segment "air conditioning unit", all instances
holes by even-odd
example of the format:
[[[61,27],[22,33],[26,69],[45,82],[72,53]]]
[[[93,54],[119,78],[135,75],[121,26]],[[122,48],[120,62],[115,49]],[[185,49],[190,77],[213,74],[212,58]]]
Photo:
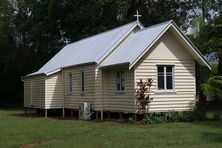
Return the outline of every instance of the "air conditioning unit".
[[[84,102],[85,103],[80,103],[79,110],[79,119],[86,120],[90,120],[91,118],[92,112],[91,111],[91,107],[90,103]]]

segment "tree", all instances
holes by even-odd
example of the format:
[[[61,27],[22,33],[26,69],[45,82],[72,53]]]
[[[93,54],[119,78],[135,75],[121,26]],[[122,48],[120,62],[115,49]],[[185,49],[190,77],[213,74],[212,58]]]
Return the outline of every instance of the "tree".
[[[204,54],[215,58],[218,63],[215,69],[214,67],[212,71],[208,76],[203,70],[199,70],[197,73],[202,74],[199,80],[199,83],[202,83],[200,89],[207,98],[211,98],[211,100],[221,99],[222,85],[222,78],[221,80],[222,72],[222,22],[222,16],[221,14],[218,16],[213,17],[215,18],[209,19],[208,19],[207,23],[203,18],[199,18],[198,20],[200,25],[199,26],[200,28],[195,37],[191,37],[191,38],[195,44]],[[206,102],[205,98],[202,95],[200,99],[202,102],[201,104],[205,104],[203,102]],[[202,73],[204,73],[204,77]]]
[[[222,99],[222,76],[213,76],[209,78],[208,78],[206,82],[201,85],[201,89],[203,90],[203,93],[205,96],[213,101],[217,99]]]
[[[11,4],[8,0],[0,0],[0,78],[1,76],[0,83],[0,93],[1,95],[0,104],[3,104],[3,102],[12,102],[16,99],[12,100],[11,98],[3,99],[7,97],[8,97],[9,94],[14,94],[16,93],[11,93],[16,91],[13,87],[15,86],[11,85],[16,81],[13,80],[15,80],[12,74],[15,74],[12,72],[13,73],[9,73],[12,66],[13,66],[12,61],[13,61],[14,53],[13,51],[15,47],[15,44],[13,36],[14,25],[13,22],[13,8]]]

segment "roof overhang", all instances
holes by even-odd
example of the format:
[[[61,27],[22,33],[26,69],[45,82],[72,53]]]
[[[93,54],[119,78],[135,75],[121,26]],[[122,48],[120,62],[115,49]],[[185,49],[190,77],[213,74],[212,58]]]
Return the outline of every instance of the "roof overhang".
[[[63,69],[61,68],[54,70],[50,72],[46,73],[46,76],[48,76],[56,73],[61,71]]]
[[[21,77],[21,79],[23,82],[25,78],[37,76],[43,75],[47,75],[44,73],[39,73],[35,72],[30,74],[29,74]]]
[[[25,78],[29,77],[33,77],[35,76],[42,75],[49,76],[59,72],[63,70],[63,69],[75,67],[87,65],[92,64],[97,64],[94,62],[88,62],[86,63],[79,64],[75,65],[72,65],[64,67],[51,71],[47,73],[40,73],[36,72],[29,74],[25,76],[22,76],[22,82]]]

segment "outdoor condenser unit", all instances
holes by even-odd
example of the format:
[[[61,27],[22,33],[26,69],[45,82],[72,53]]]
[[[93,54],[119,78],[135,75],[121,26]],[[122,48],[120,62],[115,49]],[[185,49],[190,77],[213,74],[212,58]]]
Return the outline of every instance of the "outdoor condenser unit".
[[[85,103],[80,103],[79,110],[79,119],[86,120],[90,120],[91,118],[92,112],[91,111],[91,107],[90,103],[84,102]]]

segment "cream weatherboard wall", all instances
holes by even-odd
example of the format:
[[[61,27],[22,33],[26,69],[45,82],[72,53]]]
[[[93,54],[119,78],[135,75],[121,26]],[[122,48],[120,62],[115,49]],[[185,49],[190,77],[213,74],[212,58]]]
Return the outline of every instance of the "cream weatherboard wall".
[[[137,81],[140,79],[153,78],[153,85],[151,89],[152,93],[151,97],[154,98],[150,104],[149,109],[150,112],[162,112],[174,110],[177,111],[185,110],[189,110],[193,108],[195,104],[195,62],[192,57],[187,51],[181,44],[177,38],[168,30],[151,49],[143,57],[135,66],[135,80]],[[157,90],[157,65],[174,65],[174,90],[170,92],[161,92]]]
[[[24,107],[44,108],[45,102],[45,76],[43,75],[39,75],[37,76],[29,77],[24,79]]]
[[[59,72],[57,73],[56,73],[46,77],[45,82],[45,108],[63,108],[63,104],[64,98],[63,87],[62,74],[63,73]]]
[[[95,66],[94,64],[90,64],[88,65],[75,67],[64,69],[64,80],[65,100],[64,104],[65,108],[76,109],[78,109],[81,102],[88,102],[94,106],[95,104]],[[82,93],[81,88],[81,74],[82,70],[84,73],[84,80],[85,78],[84,90]],[[70,92],[69,85],[69,78],[70,72],[72,75],[72,92]]]
[[[32,105],[32,81],[31,80],[33,79],[29,78],[25,78],[27,79],[24,79],[24,107],[31,107]]]
[[[135,112],[135,99],[134,80],[134,70],[123,69],[124,68],[119,68],[115,70],[103,70],[102,75],[102,81],[103,81],[102,85],[103,91],[102,89],[103,105],[103,110],[105,111],[122,112],[126,112],[131,113]],[[124,85],[125,89],[121,91],[117,91],[117,87],[116,83],[117,81],[116,79],[117,71],[124,71]]]

